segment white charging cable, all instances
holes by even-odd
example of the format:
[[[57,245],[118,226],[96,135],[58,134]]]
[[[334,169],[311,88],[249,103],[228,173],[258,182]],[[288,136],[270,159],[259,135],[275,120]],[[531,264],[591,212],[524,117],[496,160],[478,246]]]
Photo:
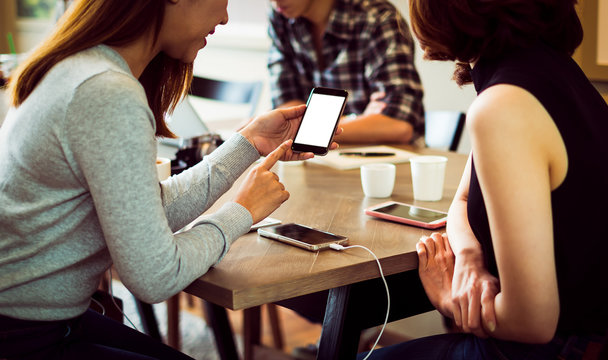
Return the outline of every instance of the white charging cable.
[[[356,245],[344,246],[337,244],[330,244],[329,246],[331,249],[339,251],[354,248],[361,248],[369,252],[374,258],[377,263],[381,277],[384,283],[387,295],[387,308],[385,320],[381,330],[374,344],[368,353],[363,360],[367,360],[377,345],[384,331],[388,321],[390,310],[390,295],[388,285],[385,278],[381,265],[378,258],[371,250],[364,246],[360,245]]]
[[[113,291],[113,286],[112,273],[112,269],[110,266],[109,271],[110,278],[109,287],[111,299],[114,305],[120,312],[135,330],[137,330],[141,332],[128,317],[116,302],[114,298]],[[104,308],[104,312],[105,314],[105,310]]]
[[[106,312],[106,310],[102,303],[96,300],[95,298],[91,297],[91,300],[99,306],[102,312],[101,313],[102,316],[105,316]]]

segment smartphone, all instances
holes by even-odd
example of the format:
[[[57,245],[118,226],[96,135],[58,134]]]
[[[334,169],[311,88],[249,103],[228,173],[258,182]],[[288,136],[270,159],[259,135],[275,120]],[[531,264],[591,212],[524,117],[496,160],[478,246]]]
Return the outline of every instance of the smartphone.
[[[250,231],[254,231],[260,228],[274,225],[281,224],[281,220],[276,219],[269,217],[266,218],[256,223],[251,226]]]
[[[307,106],[293,143],[291,148],[295,152],[311,152],[317,155],[326,155],[331,143],[339,121],[344,109],[348,95],[348,91],[338,89],[319,87],[315,87],[311,92],[307,101]]]
[[[424,228],[431,229],[439,228],[445,226],[447,222],[447,213],[435,210],[420,207],[408,204],[392,201],[390,201],[367,208],[364,212],[368,215],[384,219]]]
[[[257,230],[259,235],[273,239],[311,251],[316,251],[329,248],[329,244],[338,244],[343,245],[348,243],[348,238],[344,236],[334,234],[309,227],[304,225],[293,223],[279,225],[261,228]]]

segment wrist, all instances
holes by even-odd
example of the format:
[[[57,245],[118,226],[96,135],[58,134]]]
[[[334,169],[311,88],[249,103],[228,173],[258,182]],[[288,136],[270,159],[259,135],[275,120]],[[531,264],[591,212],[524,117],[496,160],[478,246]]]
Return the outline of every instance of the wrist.
[[[471,264],[483,264],[483,254],[480,248],[464,248],[459,250],[455,253],[455,257],[458,261]]]
[[[245,138],[258,153],[260,156],[261,154],[255,143],[254,136],[246,129],[242,129],[244,130],[239,131],[239,134]]]

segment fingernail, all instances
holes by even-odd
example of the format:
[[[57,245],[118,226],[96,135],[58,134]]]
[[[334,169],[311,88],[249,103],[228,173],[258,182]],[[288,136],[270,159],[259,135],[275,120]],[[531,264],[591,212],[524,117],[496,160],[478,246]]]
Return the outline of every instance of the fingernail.
[[[424,241],[426,238],[426,236],[421,236],[419,240],[420,241]]]
[[[493,321],[489,321],[487,325],[488,329],[490,332],[494,332],[496,328],[496,326],[494,322]]]

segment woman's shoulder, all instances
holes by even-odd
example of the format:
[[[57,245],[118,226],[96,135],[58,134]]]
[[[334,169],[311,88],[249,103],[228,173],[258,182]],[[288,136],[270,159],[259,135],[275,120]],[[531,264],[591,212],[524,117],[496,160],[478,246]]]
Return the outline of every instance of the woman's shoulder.
[[[496,153],[522,159],[532,159],[534,154],[538,155],[537,159],[544,159],[550,161],[554,169],[559,169],[559,174],[555,175],[554,183],[562,181],[566,170],[566,154],[562,135],[548,111],[538,99],[526,89],[512,84],[498,84],[488,88],[474,100],[467,113],[467,126],[470,130],[474,150],[492,153]],[[498,148],[503,150],[494,151]]]
[[[108,47],[103,45],[99,45],[82,51],[68,57],[59,62],[47,73],[44,82],[51,87],[61,86],[65,91],[69,88],[76,90],[86,83],[97,86],[101,83],[115,82],[118,87],[116,90],[123,88],[130,91],[143,91],[139,82],[131,73],[129,68],[125,61],[115,52]]]
[[[535,96],[526,89],[512,84],[496,84],[484,90],[472,103],[467,113],[467,126],[478,144],[486,143],[489,147],[503,141],[514,142],[516,137],[519,141],[535,141],[545,136],[550,128],[554,128],[553,122],[548,112]]]
[[[96,47],[84,51],[70,58],[62,65],[71,70],[66,76],[70,77],[70,85],[66,90],[71,91],[65,94],[69,109],[73,112],[92,116],[99,112],[105,114],[110,120],[106,119],[106,123],[110,124],[112,119],[119,121],[125,116],[129,116],[131,124],[138,118],[145,125],[155,127],[154,119],[148,104],[146,93],[140,82],[127,70],[123,67],[122,60],[117,53],[106,47]],[[60,70],[60,74],[64,71]]]
[[[127,74],[131,74],[127,62],[115,51],[105,45],[98,45],[93,47],[86,49],[69,56],[57,63],[53,70],[59,69],[74,75],[79,73],[86,74],[93,74],[108,70],[113,70]]]

